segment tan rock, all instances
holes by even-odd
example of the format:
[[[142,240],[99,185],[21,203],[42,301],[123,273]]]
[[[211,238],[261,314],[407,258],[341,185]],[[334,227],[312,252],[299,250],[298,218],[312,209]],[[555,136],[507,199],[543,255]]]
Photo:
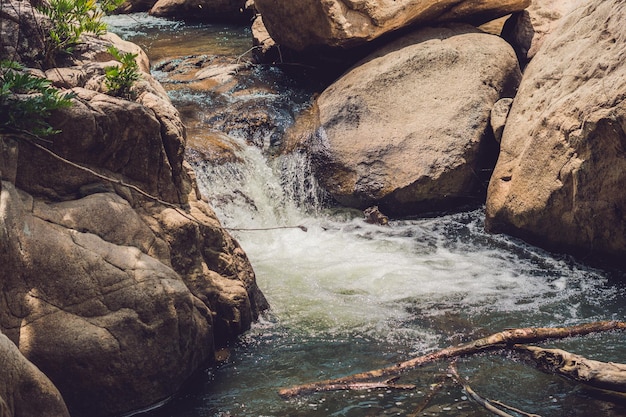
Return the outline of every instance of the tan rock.
[[[231,19],[244,19],[244,15],[246,0],[157,0],[150,10],[150,14],[162,17],[176,17],[181,18],[190,17],[195,19],[212,20],[228,18]]]
[[[74,89],[77,99],[71,108],[61,110],[52,116],[50,122],[63,132],[55,137],[55,152],[66,158],[83,162],[88,165],[99,165],[111,173],[125,176],[148,192],[164,200],[178,202],[188,194],[188,180],[182,166],[185,142],[185,129],[176,110],[172,105],[163,87],[150,76],[148,58],[138,46],[122,40],[112,33],[102,38],[87,37],[74,58],[74,66],[47,70],[45,74],[57,88]],[[30,148],[26,148],[21,151],[27,162],[32,157],[35,164],[20,164],[17,185],[28,191],[45,194],[54,199],[73,198],[81,186],[94,181],[93,176],[88,173],[79,171],[56,159]],[[136,54],[142,77],[136,84],[137,103],[105,94],[104,79],[105,68],[115,64],[107,50],[112,44],[122,51]],[[57,173],[44,178],[46,170]],[[45,188],[37,182],[47,181]]]
[[[164,133],[161,123],[153,110],[138,103],[79,88],[74,90],[78,96],[73,107],[59,111],[50,121],[63,132],[55,136],[54,150],[58,155],[73,161],[80,161],[83,165],[99,167],[110,176],[124,176],[128,182],[139,186],[145,191],[165,201],[178,202],[184,197],[178,189],[172,162],[177,162],[178,167],[182,162],[182,154],[178,151],[168,154],[168,138]],[[55,200],[76,198],[82,185],[95,182],[96,178],[90,173],[67,164],[34,147],[21,147],[19,157],[16,185],[27,192],[46,196]],[[181,149],[184,145],[183,138],[178,136],[176,145]]]
[[[626,107],[622,99],[626,93],[626,68],[623,64],[626,54],[626,9],[620,0],[594,0],[570,13],[562,22],[561,26],[546,39],[543,46],[527,67],[504,130],[500,157],[490,183],[487,204],[487,226],[489,230],[509,233],[554,250],[611,257],[621,263],[626,253],[626,194],[622,185],[626,182],[626,135],[625,131]]]
[[[524,64],[535,56],[543,43],[546,36],[553,32],[559,25],[560,19],[566,16],[578,7],[584,4],[585,0],[533,0],[528,8],[522,12],[514,14],[506,24],[501,35],[513,45],[518,53],[521,62]]]
[[[451,208],[477,197],[478,173],[487,161],[485,138],[489,127],[489,116],[494,103],[501,98],[513,94],[521,76],[512,48],[499,37],[482,32],[468,25],[452,25],[448,27],[422,29],[391,43],[359,63],[322,93],[317,101],[317,132],[308,142],[321,184],[341,203],[362,209],[377,204],[382,212],[392,215],[406,214]]]
[[[78,200],[51,204],[43,202],[14,188],[12,184],[3,181],[1,194],[0,239],[3,243],[0,260],[5,267],[1,276],[7,298],[0,300],[0,325],[28,358],[39,366],[58,386],[73,414],[94,416],[116,414],[149,405],[174,393],[198,367],[211,358],[214,340],[222,343],[243,332],[267,305],[255,282],[254,273],[243,251],[224,231],[206,203],[194,200],[189,213],[157,206],[147,207],[138,213],[123,199],[113,193],[99,192]]]
[[[0,217],[4,250],[0,256],[3,265],[13,266],[2,274],[3,289],[11,294],[12,306],[0,302],[3,311],[1,325],[27,358],[37,365],[59,388],[73,415],[110,415],[149,405],[172,394],[212,353],[211,315],[206,305],[193,296],[178,274],[169,266],[168,249],[151,231],[125,200],[110,193],[98,193],[77,201],[46,204],[18,191],[9,183],[3,181],[1,196],[3,203]],[[153,258],[141,250],[153,253]]]
[[[253,54],[259,62],[276,62],[280,61],[280,53],[275,42],[267,30],[263,22],[262,16],[258,15],[254,20],[251,28],[253,40],[253,45],[255,48]]]
[[[513,102],[513,98],[504,98],[497,101],[492,109],[490,118],[490,122],[492,130],[493,131],[495,140],[499,143],[501,142],[502,135],[511,106]]]
[[[447,0],[443,1],[419,0],[323,0],[256,0],[255,5],[263,17],[264,23],[273,39],[281,45],[298,51],[314,46],[349,47],[365,43],[392,31],[411,25],[426,25],[450,21],[462,21],[474,24],[481,24],[516,11],[522,10],[530,4],[530,0],[511,0],[499,1],[491,0],[469,1]]]
[[[165,238],[172,253],[171,260],[173,268],[179,273],[190,291],[210,309],[213,315],[215,339],[222,343],[231,339],[249,328],[253,320],[257,320],[259,312],[267,308],[267,302],[257,286],[254,273],[245,253],[234,239],[224,231],[211,208],[204,201],[191,201],[190,214],[184,215],[181,211],[168,208],[156,207],[148,211],[149,217],[143,216],[157,234]]]
[[[188,147],[188,154],[187,159],[192,163],[197,163],[208,162],[215,165],[220,165],[226,163],[242,163],[243,161],[238,153],[242,150],[242,145],[229,136],[218,131],[206,131],[206,129],[197,128],[199,129],[190,132]]]
[[[69,413],[59,392],[50,380],[35,366],[24,357],[13,342],[0,332],[0,417],[69,417]]]

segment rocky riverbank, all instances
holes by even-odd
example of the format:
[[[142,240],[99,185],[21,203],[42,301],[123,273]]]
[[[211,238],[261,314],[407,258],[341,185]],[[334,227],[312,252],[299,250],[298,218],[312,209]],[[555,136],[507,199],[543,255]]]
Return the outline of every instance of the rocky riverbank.
[[[54,112],[48,122],[61,133],[45,140],[14,132],[0,136],[0,279],[3,295],[0,299],[1,360],[0,399],[1,416],[62,416],[94,416],[117,415],[162,401],[177,391],[190,376],[213,359],[214,349],[246,330],[267,304],[256,284],[253,269],[240,245],[226,232],[196,187],[194,173],[183,159],[186,142],[186,130],[162,87],[150,75],[147,57],[136,47],[110,34],[100,37],[84,36],[73,54],[52,69],[35,65],[42,53],[36,37],[19,36],[26,33],[37,34],[47,20],[24,2],[2,2],[0,56],[26,65],[32,74],[48,77],[57,88],[75,93],[71,107]],[[112,44],[122,51],[136,53],[141,77],[134,87],[135,101],[106,94],[104,68],[116,64],[108,50]]]

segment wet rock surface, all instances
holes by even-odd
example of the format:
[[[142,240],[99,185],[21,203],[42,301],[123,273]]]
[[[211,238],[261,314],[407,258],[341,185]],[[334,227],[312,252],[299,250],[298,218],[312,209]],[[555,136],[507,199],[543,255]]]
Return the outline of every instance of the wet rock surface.
[[[234,156],[237,145],[233,143],[232,137],[262,149],[267,155],[274,155],[282,151],[285,131],[293,124],[297,114],[309,105],[314,92],[323,89],[323,81],[301,75],[296,80],[281,68],[271,68],[242,60],[238,62],[226,57],[205,55],[172,58],[161,61],[153,67],[159,75],[159,79],[170,91],[176,106],[182,109],[183,120],[189,129],[190,150],[198,143],[197,151],[204,154],[215,162],[237,160]],[[198,156],[192,152],[188,155],[193,160]],[[216,133],[207,136],[207,130]]]

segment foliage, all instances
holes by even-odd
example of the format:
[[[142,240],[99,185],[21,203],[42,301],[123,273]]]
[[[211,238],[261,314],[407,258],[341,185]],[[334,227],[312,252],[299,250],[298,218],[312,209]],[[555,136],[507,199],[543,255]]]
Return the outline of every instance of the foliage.
[[[134,99],[134,93],[132,90],[133,85],[140,77],[138,64],[136,63],[137,54],[129,53],[123,53],[114,46],[110,46],[107,51],[122,65],[111,66],[105,68],[105,85],[110,95],[130,99]]]
[[[23,69],[20,64],[13,61],[0,61],[0,131],[11,132],[26,130],[41,136],[48,136],[59,132],[51,127],[45,119],[49,116],[53,110],[71,106],[74,95],[70,93],[62,94],[55,88],[51,86],[50,80],[35,76]]]
[[[80,41],[82,33],[91,33],[98,36],[106,33],[106,24],[100,21],[104,15],[111,12],[121,5],[124,0],[101,0],[99,4],[94,0],[50,0],[39,5],[37,9],[50,19],[52,26],[46,39],[45,65],[52,66],[58,54],[71,54]]]

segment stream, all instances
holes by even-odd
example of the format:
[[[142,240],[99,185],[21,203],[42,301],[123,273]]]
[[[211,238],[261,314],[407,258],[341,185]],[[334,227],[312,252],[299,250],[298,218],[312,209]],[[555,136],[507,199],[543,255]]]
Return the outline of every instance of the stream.
[[[226,25],[186,24],[137,14],[106,18],[111,31],[142,46],[151,58],[155,76],[163,83],[189,128],[189,154],[201,189],[225,226],[234,229],[271,229],[232,231],[249,257],[271,310],[230,348],[230,356],[221,364],[204,371],[184,390],[164,406],[140,414],[145,417],[268,417],[299,416],[303,417],[426,416],[491,416],[449,380],[435,393],[432,388],[447,376],[444,361],[407,373],[400,382],[417,385],[414,391],[375,390],[323,393],[283,401],[276,393],[280,388],[374,369],[509,328],[539,326],[561,326],[601,320],[623,320],[626,314],[626,290],[622,276],[583,265],[566,256],[554,255],[509,237],[484,233],[482,209],[428,218],[391,221],[389,227],[367,224],[359,211],[326,207],[324,194],[311,176],[307,158],[300,154],[268,158],[272,145],[320,86],[313,82],[301,82],[282,70],[264,66],[246,70],[237,83],[219,87],[172,81],[160,63],[200,55],[222,62],[239,63],[251,46],[249,29]],[[571,381],[536,370],[532,363],[510,353],[488,353],[458,360],[459,372],[480,395],[543,416],[626,416],[626,401],[614,401]],[[626,362],[626,343],[621,332],[547,342],[543,346],[563,348],[596,360]],[[236,126],[228,109],[261,108],[269,116],[262,120],[267,129],[251,132]],[[207,136],[217,136],[233,150],[221,165],[205,161],[202,143]]]

